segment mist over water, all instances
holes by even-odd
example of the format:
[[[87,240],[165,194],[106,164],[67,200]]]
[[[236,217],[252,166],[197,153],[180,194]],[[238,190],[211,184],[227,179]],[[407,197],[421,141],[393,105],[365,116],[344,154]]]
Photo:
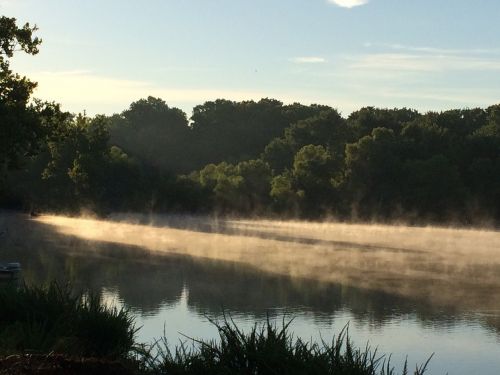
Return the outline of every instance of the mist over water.
[[[45,216],[32,220],[16,215],[0,215],[0,230],[6,233],[0,240],[0,259],[22,261],[26,282],[43,283],[52,279],[69,280],[76,286],[100,290],[106,300],[131,308],[141,329],[139,338],[147,342],[162,334],[164,327],[171,344],[186,338],[179,333],[192,337],[211,338],[216,334],[206,317],[220,318],[223,307],[244,328],[269,316],[280,320],[283,314],[296,318],[292,326],[294,333],[306,339],[330,338],[348,323],[355,342],[362,346],[368,341],[382,352],[394,353],[394,362],[402,362],[408,353],[410,364],[423,361],[434,351],[430,374],[497,374],[500,365],[500,233],[495,231],[329,223],[284,222],[264,220],[226,220],[203,217],[116,215],[107,220]]]
[[[118,244],[138,246],[161,254],[179,254],[214,260],[236,262],[252,266],[259,270],[276,274],[325,282],[343,283],[351,286],[386,292],[464,310],[473,309],[485,312],[500,309],[500,232],[493,231],[395,226],[328,223],[282,222],[263,220],[222,220],[187,217],[165,217],[117,216],[111,221],[53,216],[43,216],[39,221],[54,227],[59,233],[93,241],[103,241]]]

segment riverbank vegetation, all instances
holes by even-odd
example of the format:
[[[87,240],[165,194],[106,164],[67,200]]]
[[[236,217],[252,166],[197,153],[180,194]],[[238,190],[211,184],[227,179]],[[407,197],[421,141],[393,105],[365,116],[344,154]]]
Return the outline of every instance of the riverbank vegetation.
[[[120,310],[103,305],[99,295],[90,293],[74,293],[68,288],[52,283],[48,287],[0,285],[0,350],[0,354],[5,355],[28,352],[35,353],[62,353],[73,356],[90,357],[104,357],[112,359],[123,358],[129,354],[135,343],[135,330],[132,317],[124,309]]]
[[[214,213],[221,214],[256,215],[318,219],[328,216],[346,220],[405,220],[409,222],[454,222],[464,224],[498,223],[500,216],[500,104],[484,108],[475,108],[423,113],[408,108],[388,109],[365,107],[344,117],[336,109],[323,105],[284,104],[272,99],[238,102],[221,99],[195,106],[191,117],[159,98],[150,97],[133,102],[126,110],[112,116],[98,115],[93,117],[65,112],[58,104],[33,100],[32,93],[37,84],[10,71],[9,61],[18,49],[30,54],[37,54],[41,40],[35,37],[36,28],[28,24],[18,27],[14,18],[1,17],[0,72],[0,206],[54,212],[75,213],[88,210],[104,215],[114,211]]]
[[[227,317],[220,322],[213,322],[219,331],[219,339],[211,341],[202,341],[187,339],[185,343],[175,347],[169,346],[165,339],[149,345],[138,343],[135,336],[136,330],[133,319],[128,312],[105,305],[95,293],[77,293],[53,283],[46,287],[20,286],[22,287],[0,287],[0,358],[0,370],[18,368],[20,374],[28,373],[31,365],[43,368],[46,374],[58,373],[64,368],[69,373],[89,373],[94,370],[111,373],[146,374],[320,374],[386,375],[397,374],[387,357],[379,355],[376,350],[357,348],[351,343],[346,328],[330,342],[310,343],[294,337],[290,331],[290,322],[283,321],[281,328],[268,320],[264,325],[256,325],[248,332],[244,332]],[[427,364],[415,368],[414,374],[419,375],[425,372]],[[401,373],[409,374],[406,363]]]
[[[143,359],[147,370],[155,374],[312,374],[340,374],[393,375],[397,373],[390,363],[390,357],[381,356],[367,346],[363,349],[357,348],[351,342],[346,328],[330,342],[323,341],[321,344],[306,342],[294,337],[289,328],[292,321],[282,323],[281,327],[268,322],[260,326],[256,325],[248,332],[244,332],[233,322],[225,317],[222,323],[212,322],[218,329],[219,337],[217,341],[196,341],[192,348],[182,345],[172,350],[165,341],[157,343],[153,348],[154,356],[146,355]],[[430,359],[426,363],[415,368],[414,375],[421,375],[425,373]],[[401,374],[408,374],[408,366],[406,361]]]

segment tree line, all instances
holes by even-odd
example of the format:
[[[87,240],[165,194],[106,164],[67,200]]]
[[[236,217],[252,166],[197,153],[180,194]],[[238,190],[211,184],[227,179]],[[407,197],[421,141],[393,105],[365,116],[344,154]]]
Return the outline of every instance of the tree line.
[[[36,84],[10,71],[9,60],[17,49],[35,55],[41,41],[33,35],[37,28],[27,24],[19,28],[13,18],[0,17],[0,202],[2,206],[72,213],[87,209],[103,214],[115,211],[140,211],[208,213],[314,218],[332,216],[342,219],[406,220],[412,222],[441,222],[450,220],[468,224],[487,219],[498,222],[500,218],[500,103],[489,107],[423,113],[407,108],[399,109],[363,108],[344,118],[336,109],[322,105],[285,104],[273,99],[238,102],[220,99],[196,106],[190,118],[181,110],[170,106],[160,98],[149,97],[134,102],[122,112],[113,116],[72,114],[63,110],[60,105],[31,99]]]

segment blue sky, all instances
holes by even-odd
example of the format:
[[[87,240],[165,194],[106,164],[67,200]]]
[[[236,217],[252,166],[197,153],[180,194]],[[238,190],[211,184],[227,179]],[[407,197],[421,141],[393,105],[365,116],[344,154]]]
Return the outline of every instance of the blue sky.
[[[14,69],[40,82],[35,96],[62,103],[65,109],[75,112],[85,110],[91,114],[121,112],[134,100],[151,95],[160,97],[190,114],[194,105],[218,98],[244,100],[271,97],[286,102],[319,103],[333,106],[346,115],[362,106],[395,107],[412,107],[423,111],[492,105],[500,102],[500,0],[165,0],[0,0],[0,14],[37,24],[43,41],[40,54],[34,57],[17,55],[13,62]]]

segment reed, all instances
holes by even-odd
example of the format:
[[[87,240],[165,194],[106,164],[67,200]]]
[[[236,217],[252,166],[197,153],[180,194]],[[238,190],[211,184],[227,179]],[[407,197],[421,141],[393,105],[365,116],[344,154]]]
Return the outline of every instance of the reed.
[[[133,318],[126,310],[105,306],[98,295],[91,293],[73,293],[69,287],[62,287],[54,282],[45,287],[23,285],[19,287],[0,287],[0,353],[4,354],[19,353],[44,353],[55,352],[86,357],[125,358],[132,349],[135,342],[135,332]]]
[[[230,318],[224,317],[222,322],[211,321],[218,328],[219,340],[203,341],[191,339],[192,345],[182,343],[171,349],[164,337],[141,353],[141,361],[145,372],[157,374],[187,375],[206,374],[251,374],[255,375],[282,374],[381,375],[395,375],[396,371],[391,364],[390,357],[382,356],[368,346],[361,348],[355,347],[349,338],[347,326],[331,342],[311,343],[294,337],[289,331],[291,321],[284,321],[280,327],[267,320],[266,324],[256,325],[248,332],[243,332]],[[418,375],[424,374],[430,359],[424,364],[416,367],[413,374]],[[410,374],[406,361],[401,374]]]

